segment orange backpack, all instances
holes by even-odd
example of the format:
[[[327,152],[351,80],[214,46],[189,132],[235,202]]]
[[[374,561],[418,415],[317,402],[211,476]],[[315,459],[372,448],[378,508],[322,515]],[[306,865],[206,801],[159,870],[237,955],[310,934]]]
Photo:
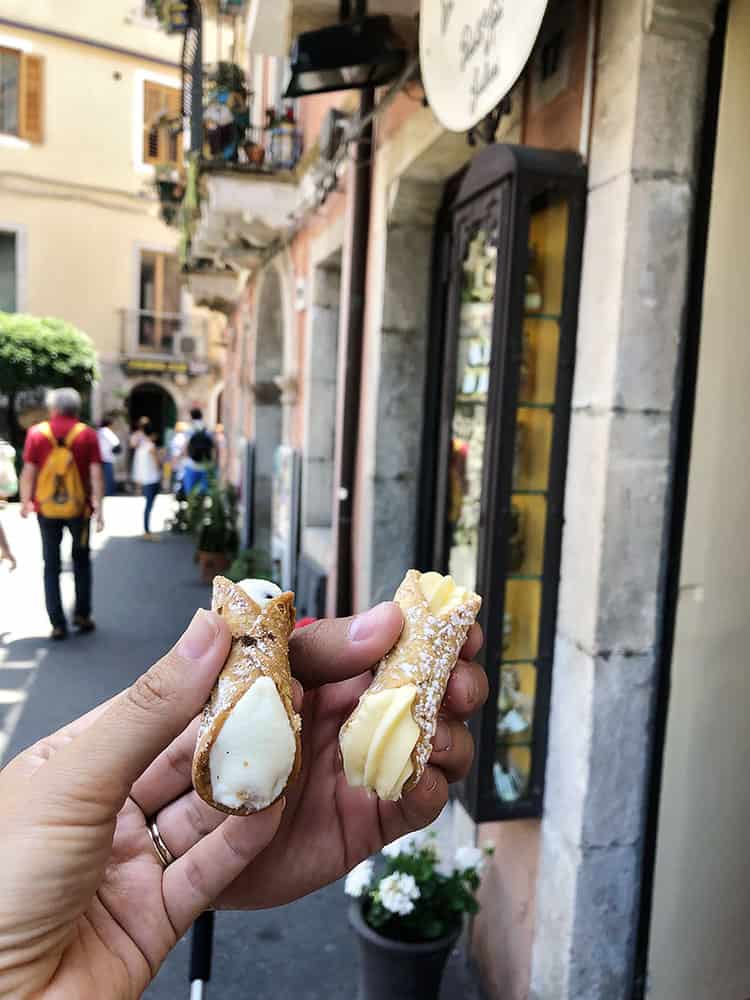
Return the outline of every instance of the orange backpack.
[[[49,422],[43,422],[38,428],[52,444],[52,450],[41,469],[36,486],[36,499],[39,505],[39,511],[43,516],[56,519],[71,519],[83,516],[86,500],[83,484],[71,450],[72,443],[87,426],[82,423],[75,423],[65,438],[58,441],[55,437]]]

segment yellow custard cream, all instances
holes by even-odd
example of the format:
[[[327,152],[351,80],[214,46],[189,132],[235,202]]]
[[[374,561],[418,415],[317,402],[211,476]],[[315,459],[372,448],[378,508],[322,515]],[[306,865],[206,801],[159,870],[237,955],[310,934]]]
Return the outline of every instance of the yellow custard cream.
[[[430,610],[435,614],[444,614],[458,607],[467,599],[468,591],[464,588],[457,586],[451,576],[443,576],[436,572],[428,572],[421,575],[419,586],[428,604]]]
[[[408,681],[399,667],[398,680],[375,691],[366,691],[341,733],[340,742],[346,777],[349,784],[355,787],[366,787],[376,792],[381,799],[396,800],[401,796],[403,787],[415,771],[412,756],[420,736],[420,727],[415,718],[415,704],[418,694],[417,684]],[[419,588],[426,604],[427,616],[449,616],[467,600],[468,591],[456,585],[452,578],[435,572],[420,575]],[[414,632],[407,614],[403,634],[390,657],[397,657],[399,648],[407,646]],[[435,703],[434,715],[438,707]]]
[[[341,738],[341,747],[347,781],[352,786],[373,788],[381,799],[395,800],[399,798],[404,784],[412,774],[411,755],[419,736],[419,728],[412,715],[412,706],[418,690],[413,683],[401,687],[384,690],[377,693],[366,692],[360,701],[358,708]]]

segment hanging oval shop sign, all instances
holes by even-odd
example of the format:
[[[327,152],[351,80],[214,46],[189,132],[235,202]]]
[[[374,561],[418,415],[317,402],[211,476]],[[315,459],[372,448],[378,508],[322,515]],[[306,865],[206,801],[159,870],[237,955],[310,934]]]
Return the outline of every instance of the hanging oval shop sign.
[[[548,0],[422,0],[420,23],[420,57],[423,82],[429,103],[439,121],[449,130],[459,132],[470,129],[485,117],[508,93],[524,69],[540,31]]]

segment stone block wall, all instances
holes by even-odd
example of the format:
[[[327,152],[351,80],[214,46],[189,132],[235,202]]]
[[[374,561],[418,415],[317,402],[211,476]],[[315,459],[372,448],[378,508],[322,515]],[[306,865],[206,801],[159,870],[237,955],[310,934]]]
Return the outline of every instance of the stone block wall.
[[[589,191],[567,487],[560,598],[534,952],[530,996],[537,1000],[624,1000],[629,997],[637,926],[659,633],[658,612],[672,466],[672,436],[687,286],[697,141],[700,132],[713,0],[664,3],[602,0],[589,171]]]

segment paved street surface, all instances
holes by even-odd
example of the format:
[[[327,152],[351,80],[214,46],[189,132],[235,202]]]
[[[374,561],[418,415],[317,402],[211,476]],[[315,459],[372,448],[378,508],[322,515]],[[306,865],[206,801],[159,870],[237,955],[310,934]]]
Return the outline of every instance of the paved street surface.
[[[173,643],[198,606],[208,606],[209,590],[199,582],[189,542],[167,535],[159,545],[140,540],[142,500],[120,496],[106,501],[106,531],[95,539],[94,613],[98,626],[96,633],[53,644],[46,639],[49,627],[44,610],[40,546],[35,518],[22,522],[14,505],[0,513],[20,567],[13,575],[0,568],[0,761],[4,762],[33,741],[71,720],[127,685]],[[342,885],[334,885],[294,904],[261,913],[217,913],[213,973],[209,996],[226,1000],[353,1000],[356,989],[356,950],[347,923]],[[173,1000],[188,995],[189,938],[180,942],[145,995],[150,1000]],[[443,991],[443,1000],[473,1000],[479,996],[468,980],[458,953],[450,964]],[[73,589],[69,562],[64,562],[63,591],[66,606],[71,606]],[[159,497],[156,509],[157,527],[169,509],[169,498]]]

